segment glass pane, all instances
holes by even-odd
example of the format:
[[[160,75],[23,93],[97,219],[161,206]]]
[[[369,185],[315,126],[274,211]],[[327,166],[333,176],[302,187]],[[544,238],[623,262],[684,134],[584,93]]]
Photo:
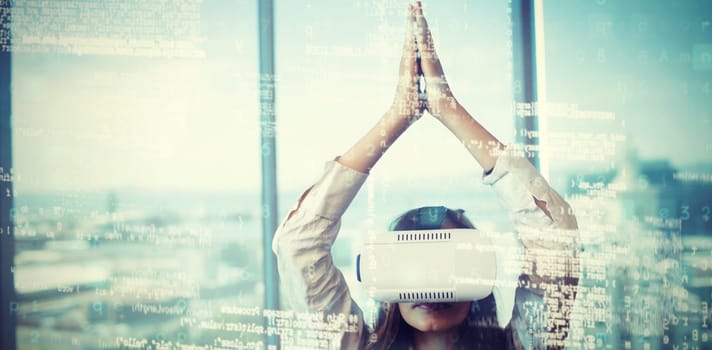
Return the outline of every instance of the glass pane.
[[[549,158],[553,181],[569,192],[569,198],[576,211],[585,250],[582,263],[582,277],[578,297],[573,343],[580,347],[633,349],[702,348],[708,344],[709,305],[712,289],[709,260],[712,249],[710,211],[712,160],[710,156],[712,127],[710,104],[710,83],[712,76],[712,55],[709,1],[601,1],[544,1],[545,61],[545,79],[546,101],[539,106],[548,127],[542,131],[545,156]]]
[[[14,143],[16,251],[14,272],[18,301],[11,306],[17,317],[18,349],[176,348],[180,345],[215,346],[217,338],[234,339],[236,333],[216,330],[210,322],[217,319],[238,322],[250,316],[221,312],[239,307],[252,309],[262,307],[262,270],[261,233],[259,194],[259,135],[256,12],[255,1],[48,1],[25,0],[13,2],[13,139]],[[261,339],[253,334],[241,338],[245,341]]]

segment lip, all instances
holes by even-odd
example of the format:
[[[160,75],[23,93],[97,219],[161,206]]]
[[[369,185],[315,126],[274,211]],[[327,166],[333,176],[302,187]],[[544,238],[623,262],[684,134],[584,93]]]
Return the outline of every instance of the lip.
[[[433,303],[426,302],[424,303],[417,303],[413,306],[414,310],[416,307],[429,312],[436,312],[448,309],[452,307],[452,303],[443,302]]]

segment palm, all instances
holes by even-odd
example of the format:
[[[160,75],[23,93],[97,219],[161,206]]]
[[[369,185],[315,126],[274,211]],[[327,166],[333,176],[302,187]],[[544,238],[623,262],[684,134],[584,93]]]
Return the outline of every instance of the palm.
[[[426,87],[426,107],[430,114],[437,118],[442,118],[444,113],[446,115],[448,110],[455,110],[457,103],[450,89],[444,74],[443,68],[437,55],[428,25],[422,13],[422,9],[419,5],[416,9],[416,37],[417,47],[421,57],[420,64],[420,68],[424,76]]]
[[[407,118],[412,122],[420,118],[422,114],[424,107],[420,100],[417,86],[419,66],[416,57],[417,48],[415,39],[414,26],[415,21],[414,12],[412,12],[408,20],[408,27],[405,38],[399,70],[399,77],[393,104],[395,111],[399,116]]]
[[[437,118],[441,118],[444,113],[455,108],[456,106],[456,101],[451,92],[446,80],[442,77],[425,77],[426,85],[426,92],[425,96],[426,100],[426,108],[430,114]]]

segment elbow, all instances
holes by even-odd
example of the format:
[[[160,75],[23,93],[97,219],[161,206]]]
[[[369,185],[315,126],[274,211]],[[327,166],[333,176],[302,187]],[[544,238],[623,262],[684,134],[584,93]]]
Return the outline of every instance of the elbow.
[[[282,258],[288,255],[290,255],[290,251],[293,251],[296,244],[294,241],[295,232],[296,228],[292,224],[288,218],[278,228],[275,232],[272,239],[272,251],[278,258]]]
[[[279,233],[279,229],[278,229],[273,236],[272,241],[272,251],[275,255],[279,257],[280,251],[280,241],[279,237],[280,237]]]
[[[285,222],[276,230],[272,240],[272,252],[276,255],[278,259],[287,257],[295,254],[294,250],[296,245],[291,236],[290,231],[291,229],[288,222]]]

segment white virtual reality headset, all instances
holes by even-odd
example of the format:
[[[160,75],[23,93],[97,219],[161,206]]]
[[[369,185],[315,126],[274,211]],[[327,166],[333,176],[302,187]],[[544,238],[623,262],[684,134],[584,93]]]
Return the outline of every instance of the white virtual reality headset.
[[[392,231],[375,235],[373,239],[364,244],[356,262],[357,278],[372,299],[384,302],[450,302],[479,300],[484,298],[492,292],[495,282],[497,268],[495,251],[489,238],[476,229],[439,229],[427,230]]]

